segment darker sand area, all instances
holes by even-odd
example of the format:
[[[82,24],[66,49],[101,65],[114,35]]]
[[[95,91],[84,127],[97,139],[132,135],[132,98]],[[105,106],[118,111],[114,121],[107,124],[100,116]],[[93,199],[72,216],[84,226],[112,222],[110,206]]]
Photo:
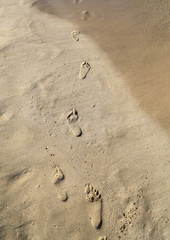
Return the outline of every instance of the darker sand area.
[[[170,97],[169,93],[170,89],[170,70],[169,66],[170,58],[170,46],[169,42],[170,36],[170,18],[169,14],[170,8],[170,1],[153,0],[151,1],[146,0],[142,1],[135,0],[131,1],[125,0],[100,0],[96,1],[84,0],[75,1],[45,0],[40,0],[35,5],[41,10],[76,23],[83,33],[90,35],[105,52],[107,53],[113,64],[122,73],[130,87],[131,92],[136,99],[141,107],[156,121],[158,121],[170,134]]]

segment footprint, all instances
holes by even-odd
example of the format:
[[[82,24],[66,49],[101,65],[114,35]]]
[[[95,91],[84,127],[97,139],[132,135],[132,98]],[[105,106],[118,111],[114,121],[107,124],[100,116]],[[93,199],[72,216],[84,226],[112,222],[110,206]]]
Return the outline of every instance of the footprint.
[[[78,119],[78,113],[76,109],[74,107],[67,116],[67,118],[68,124],[71,130],[76,137],[78,137],[82,135],[82,132],[79,126],[78,125],[77,121]]]
[[[74,41],[79,41],[79,37],[78,36],[80,32],[76,30],[74,31],[73,32],[72,30],[71,35]]]
[[[102,223],[102,201],[101,196],[97,190],[93,188],[91,184],[87,184],[85,185],[85,189],[86,199],[87,201],[92,203],[91,206],[90,213],[89,213],[92,225],[94,227],[97,229],[99,229],[101,227]]]
[[[12,108],[10,109],[9,105],[7,108],[7,105],[3,102],[1,100],[0,109],[0,124],[3,123],[4,123],[10,120],[14,116],[14,112]]]
[[[90,15],[89,11],[86,10],[82,12],[82,20],[86,21]]]
[[[28,221],[26,222],[25,222],[16,227],[16,236],[17,238],[15,239],[21,240],[25,240],[23,239],[27,240],[32,239],[32,236],[28,236],[33,234],[31,230],[32,230],[31,227],[31,226],[33,223],[32,221]]]
[[[81,3],[82,3],[82,0],[74,0],[74,4]]]
[[[55,166],[55,167],[52,178],[52,183],[56,185],[57,185],[64,179],[64,175],[62,171],[59,166]],[[58,194],[58,198],[62,201],[66,201],[68,198],[67,192],[61,189],[59,189],[57,193]]]
[[[97,240],[107,240],[107,237],[105,236],[103,237],[99,237],[99,239]]]
[[[53,184],[59,183],[60,181],[64,179],[64,175],[62,171],[59,166],[56,166],[53,174],[52,180]]]
[[[87,74],[90,70],[91,68],[90,64],[85,61],[80,65],[79,78],[82,79],[86,78]]]
[[[67,201],[68,197],[67,192],[63,190],[59,190],[58,192],[58,196],[59,200],[63,201],[63,202]]]

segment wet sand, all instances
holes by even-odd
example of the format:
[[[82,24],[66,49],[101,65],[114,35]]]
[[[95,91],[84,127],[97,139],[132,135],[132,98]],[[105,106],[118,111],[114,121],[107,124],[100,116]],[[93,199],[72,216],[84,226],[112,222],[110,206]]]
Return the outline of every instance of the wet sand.
[[[102,0],[94,1],[86,0],[78,1],[40,0],[35,5],[42,11],[47,12],[61,18],[66,19],[78,25],[82,33],[88,34],[105,51],[115,67],[120,71],[131,90],[132,95],[136,98],[140,106],[151,116],[154,121],[158,121],[170,134],[170,80],[170,70],[169,66],[170,60],[170,46],[169,42],[170,36],[170,18],[169,14],[170,8],[170,2],[158,0],[146,1],[109,0],[103,1]],[[88,16],[83,17],[83,11],[88,11]]]
[[[168,112],[169,96],[165,94],[168,89],[168,50],[168,25],[166,5],[158,1],[148,1],[141,6],[135,0],[129,5],[128,1],[97,1],[60,1],[49,1],[50,5],[41,1],[19,0],[8,1],[2,0],[0,11],[0,88],[0,214],[0,240],[121,240],[169,240],[170,190],[169,186],[170,172],[169,158],[170,154],[170,139],[168,127]]]

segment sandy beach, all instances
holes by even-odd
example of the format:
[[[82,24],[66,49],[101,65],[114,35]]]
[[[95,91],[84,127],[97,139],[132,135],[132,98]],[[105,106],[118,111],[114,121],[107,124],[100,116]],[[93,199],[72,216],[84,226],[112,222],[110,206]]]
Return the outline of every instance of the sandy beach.
[[[168,18],[169,5],[155,0],[141,5],[138,0],[133,2],[124,1],[124,8],[122,2],[107,0],[104,6],[103,2],[79,0],[69,1],[49,0],[45,1],[23,0],[1,0],[0,11],[0,147],[0,239],[5,240],[139,240],[170,240],[170,230],[170,111],[170,85],[169,54],[170,46],[168,42],[170,22]]]

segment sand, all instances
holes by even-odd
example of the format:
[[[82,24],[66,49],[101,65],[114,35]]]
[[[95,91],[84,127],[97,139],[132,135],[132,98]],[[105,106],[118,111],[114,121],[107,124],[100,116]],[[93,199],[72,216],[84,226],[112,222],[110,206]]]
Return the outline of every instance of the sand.
[[[142,107],[139,98],[134,96],[128,77],[112,60],[96,40],[82,30],[80,25],[57,16],[37,9],[33,1],[19,0],[8,1],[2,0],[0,9],[0,109],[0,239],[5,240],[19,239],[26,240],[96,240],[100,239],[109,240],[117,239],[140,240],[169,240],[170,232],[169,224],[170,206],[170,168],[169,164],[170,144],[169,126],[165,127],[159,119],[155,120],[146,108]],[[85,9],[81,21],[85,22],[92,16],[89,9]],[[161,97],[163,103],[169,104],[169,97],[164,94],[164,100],[157,89],[157,98]],[[157,107],[158,117],[164,110],[162,105]],[[82,4],[80,0],[70,4]],[[143,100],[148,97],[144,93]],[[166,114],[166,119],[170,119],[170,116]]]
[[[159,122],[166,131],[170,134],[170,94],[169,96],[170,86],[169,82],[170,74],[170,70],[169,66],[170,58],[170,46],[169,42],[170,36],[170,19],[169,15],[170,5],[170,0],[130,0],[81,0],[77,1],[59,0],[38,0],[34,6],[44,12],[47,12],[63,19],[70,21],[79,26],[82,32],[89,35],[105,52],[112,63],[124,77],[130,88],[132,96],[137,100],[143,110],[155,121]]]

